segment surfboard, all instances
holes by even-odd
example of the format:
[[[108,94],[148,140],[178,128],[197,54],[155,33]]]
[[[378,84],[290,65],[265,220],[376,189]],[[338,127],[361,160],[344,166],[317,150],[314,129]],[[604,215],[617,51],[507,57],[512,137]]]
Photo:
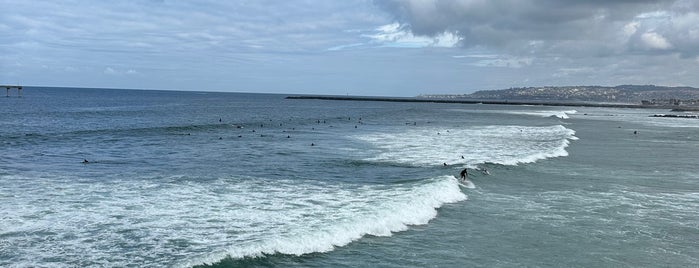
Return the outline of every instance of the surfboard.
[[[475,184],[474,184],[469,180],[468,179],[464,180],[463,181],[456,177],[454,177],[457,181],[459,185],[465,188],[472,189],[473,189],[475,188]]]

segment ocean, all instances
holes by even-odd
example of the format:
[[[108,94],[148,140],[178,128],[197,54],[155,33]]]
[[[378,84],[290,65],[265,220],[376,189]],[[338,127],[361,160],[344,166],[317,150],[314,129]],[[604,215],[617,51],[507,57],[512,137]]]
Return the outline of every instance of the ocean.
[[[699,263],[699,119],[648,117],[666,110],[311,100],[288,100],[285,95],[263,94],[25,87],[22,97],[0,98],[0,267],[696,267]],[[462,187],[454,176],[467,167],[473,188]]]

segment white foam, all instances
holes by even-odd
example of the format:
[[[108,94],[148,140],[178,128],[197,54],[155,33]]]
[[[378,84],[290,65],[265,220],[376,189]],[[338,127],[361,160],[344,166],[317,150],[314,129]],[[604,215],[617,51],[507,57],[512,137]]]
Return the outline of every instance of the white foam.
[[[400,132],[371,134],[354,136],[358,139],[367,142],[376,149],[367,161],[391,162],[421,166],[443,165],[443,163],[454,164],[474,165],[488,162],[509,165],[515,165],[521,163],[529,163],[544,159],[569,155],[565,149],[569,144],[569,140],[576,140],[574,131],[559,125],[541,127],[515,126],[477,126],[464,128],[437,129],[428,127],[422,128],[410,128]]]
[[[575,110],[567,110],[563,111],[551,110],[545,110],[543,111],[502,111],[505,113],[510,114],[514,114],[529,115],[543,117],[556,117],[562,119],[569,119],[569,115],[577,113],[577,111]]]
[[[0,260],[0,265],[32,266],[50,260],[69,266],[187,266],[218,261],[227,255],[236,258],[278,253],[298,255],[314,252],[325,252],[347,244],[365,235],[388,236],[395,232],[406,230],[411,225],[425,224],[436,216],[438,208],[444,204],[467,199],[452,176],[448,176],[402,184],[377,185],[326,184],[317,182],[279,181],[245,178],[200,182],[183,180],[177,177],[165,182],[161,180],[89,181],[77,182],[70,179],[26,178],[3,176],[0,196],[12,196],[0,204],[0,209],[5,213],[0,231],[3,240],[0,246],[3,256],[10,256],[8,260]]]

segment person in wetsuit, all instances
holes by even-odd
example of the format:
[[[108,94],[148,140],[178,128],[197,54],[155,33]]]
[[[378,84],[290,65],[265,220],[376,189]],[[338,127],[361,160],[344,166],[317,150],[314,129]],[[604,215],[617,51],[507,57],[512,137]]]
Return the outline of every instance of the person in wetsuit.
[[[467,169],[468,168],[464,168],[460,173],[460,177],[461,181],[465,181],[467,176],[468,176]]]

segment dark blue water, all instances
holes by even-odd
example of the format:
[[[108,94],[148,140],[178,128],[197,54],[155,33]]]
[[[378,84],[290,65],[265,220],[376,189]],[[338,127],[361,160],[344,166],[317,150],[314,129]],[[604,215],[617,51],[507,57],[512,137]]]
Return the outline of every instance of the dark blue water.
[[[213,264],[224,267],[254,266],[307,267],[352,266],[394,267],[535,266],[693,266],[698,262],[699,220],[699,176],[695,173],[699,144],[699,120],[647,117],[665,111],[557,107],[288,100],[283,95],[55,88],[26,88],[23,98],[0,98],[0,211],[0,266],[127,266],[150,267]],[[454,176],[469,167],[473,189],[460,186]],[[476,169],[489,169],[489,176]]]

